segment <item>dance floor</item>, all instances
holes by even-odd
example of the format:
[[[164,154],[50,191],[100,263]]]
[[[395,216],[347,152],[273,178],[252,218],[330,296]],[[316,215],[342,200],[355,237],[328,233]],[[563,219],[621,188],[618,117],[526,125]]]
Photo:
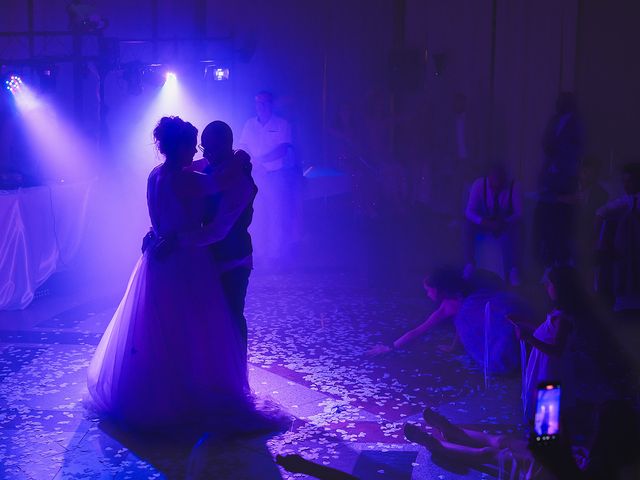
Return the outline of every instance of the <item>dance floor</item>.
[[[405,351],[372,359],[364,354],[375,343],[389,341],[428,313],[429,303],[419,295],[411,296],[354,286],[353,278],[338,274],[285,274],[253,276],[247,306],[250,334],[250,378],[255,393],[272,399],[296,417],[289,431],[273,435],[222,442],[213,435],[195,441],[135,437],[88,416],[82,405],[87,364],[118,302],[117,295],[103,298],[80,292],[55,293],[36,300],[26,311],[0,313],[0,479],[158,479],[162,478],[253,479],[308,478],[279,468],[273,461],[276,454],[297,453],[317,463],[334,467],[364,479],[424,479],[493,478],[492,471],[434,461],[428,451],[403,439],[402,427],[405,422],[421,423],[421,410],[428,405],[459,422],[494,432],[517,432],[520,424],[519,376],[491,379],[486,389],[481,371],[461,349],[448,354],[438,347],[452,342],[453,326],[443,326]]]

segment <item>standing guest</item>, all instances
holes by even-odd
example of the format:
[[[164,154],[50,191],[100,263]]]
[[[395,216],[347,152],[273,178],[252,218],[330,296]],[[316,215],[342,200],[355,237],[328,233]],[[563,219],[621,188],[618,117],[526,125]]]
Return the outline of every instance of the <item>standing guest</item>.
[[[512,286],[520,286],[523,235],[522,226],[522,201],[519,183],[514,180],[509,180],[506,169],[503,164],[497,163],[490,167],[487,176],[476,179],[472,185],[466,210],[467,225],[466,244],[466,256],[467,266],[464,273],[469,273],[474,267],[478,241],[481,236],[491,235],[499,239],[501,246],[505,278]]]
[[[577,193],[579,182],[579,165],[583,147],[583,129],[577,110],[576,100],[571,92],[561,92],[557,99],[556,109],[547,126],[543,136],[542,144],[544,155],[544,163],[539,178],[539,196],[534,215],[534,240],[535,256],[542,267],[569,263],[576,259],[573,244],[577,205],[570,198]]]
[[[613,261],[613,287],[615,299],[614,310],[622,317],[640,319],[640,162],[627,164],[623,168],[623,184],[625,195],[610,202],[597,210],[598,224],[604,223],[602,237],[609,237],[609,245],[600,247],[604,250],[609,249],[609,256]]]
[[[600,163],[594,157],[588,157],[583,160],[580,170],[579,183],[579,191],[577,196],[578,208],[577,226],[578,252],[578,264],[588,274],[588,278],[595,279],[596,252],[598,237],[598,232],[596,228],[596,211],[607,203],[609,196],[607,192],[599,183],[600,173]]]
[[[262,243],[264,260],[269,264],[276,264],[282,260],[291,241],[299,203],[301,172],[294,159],[291,127],[288,121],[274,114],[273,109],[273,94],[264,91],[257,94],[255,98],[256,116],[249,119],[245,124],[240,137],[239,146],[250,154],[254,168],[254,177],[263,197],[256,204],[256,220],[259,225],[258,233],[263,235],[262,242],[257,242],[258,254]]]

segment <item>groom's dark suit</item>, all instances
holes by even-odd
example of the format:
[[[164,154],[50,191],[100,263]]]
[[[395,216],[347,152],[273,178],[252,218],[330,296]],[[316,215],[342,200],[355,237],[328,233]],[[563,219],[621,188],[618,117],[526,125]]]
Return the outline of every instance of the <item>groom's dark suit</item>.
[[[246,348],[247,338],[247,326],[244,314],[245,302],[249,278],[252,268],[252,254],[253,250],[251,236],[248,231],[253,217],[253,203],[258,190],[252,177],[249,156],[242,150],[234,152],[234,157],[231,161],[244,163],[244,173],[247,177],[243,180],[250,182],[251,188],[247,190],[247,198],[242,199],[246,206],[237,217],[230,218],[230,229],[224,238],[210,246],[211,252],[222,269],[221,281],[227,302],[236,321]],[[208,198],[204,224],[209,225],[218,214],[223,196],[229,193],[222,192]],[[207,165],[204,169],[204,173],[215,175],[216,166]]]

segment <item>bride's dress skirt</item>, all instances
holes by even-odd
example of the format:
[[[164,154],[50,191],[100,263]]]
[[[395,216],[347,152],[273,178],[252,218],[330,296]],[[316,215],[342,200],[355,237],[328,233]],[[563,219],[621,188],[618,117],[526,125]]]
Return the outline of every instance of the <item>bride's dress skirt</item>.
[[[219,277],[209,251],[205,248],[178,249],[162,261],[145,254],[137,262],[122,300],[97,348],[88,371],[88,388],[94,410],[133,427],[154,429],[193,425],[205,428],[231,422],[243,416],[255,413],[247,381],[247,369],[242,357],[242,341],[223,298]]]

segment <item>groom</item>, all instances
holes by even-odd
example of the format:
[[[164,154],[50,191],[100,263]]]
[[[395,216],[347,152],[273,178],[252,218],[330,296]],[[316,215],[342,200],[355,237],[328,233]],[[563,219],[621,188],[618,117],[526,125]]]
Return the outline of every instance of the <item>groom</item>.
[[[247,325],[244,313],[245,301],[249,279],[253,265],[252,254],[253,250],[251,237],[248,230],[253,218],[253,203],[258,190],[252,178],[250,156],[242,150],[233,151],[233,134],[231,129],[224,121],[214,121],[207,125],[201,134],[201,147],[204,158],[193,163],[192,169],[211,175],[217,175],[230,166],[234,168],[241,167],[244,175],[238,176],[239,185],[207,198],[207,209],[204,220],[204,230],[215,221],[215,230],[223,232],[224,237],[209,247],[214,258],[222,268],[221,281],[227,303],[243,339],[246,358],[247,336]],[[241,165],[233,165],[236,161]]]

